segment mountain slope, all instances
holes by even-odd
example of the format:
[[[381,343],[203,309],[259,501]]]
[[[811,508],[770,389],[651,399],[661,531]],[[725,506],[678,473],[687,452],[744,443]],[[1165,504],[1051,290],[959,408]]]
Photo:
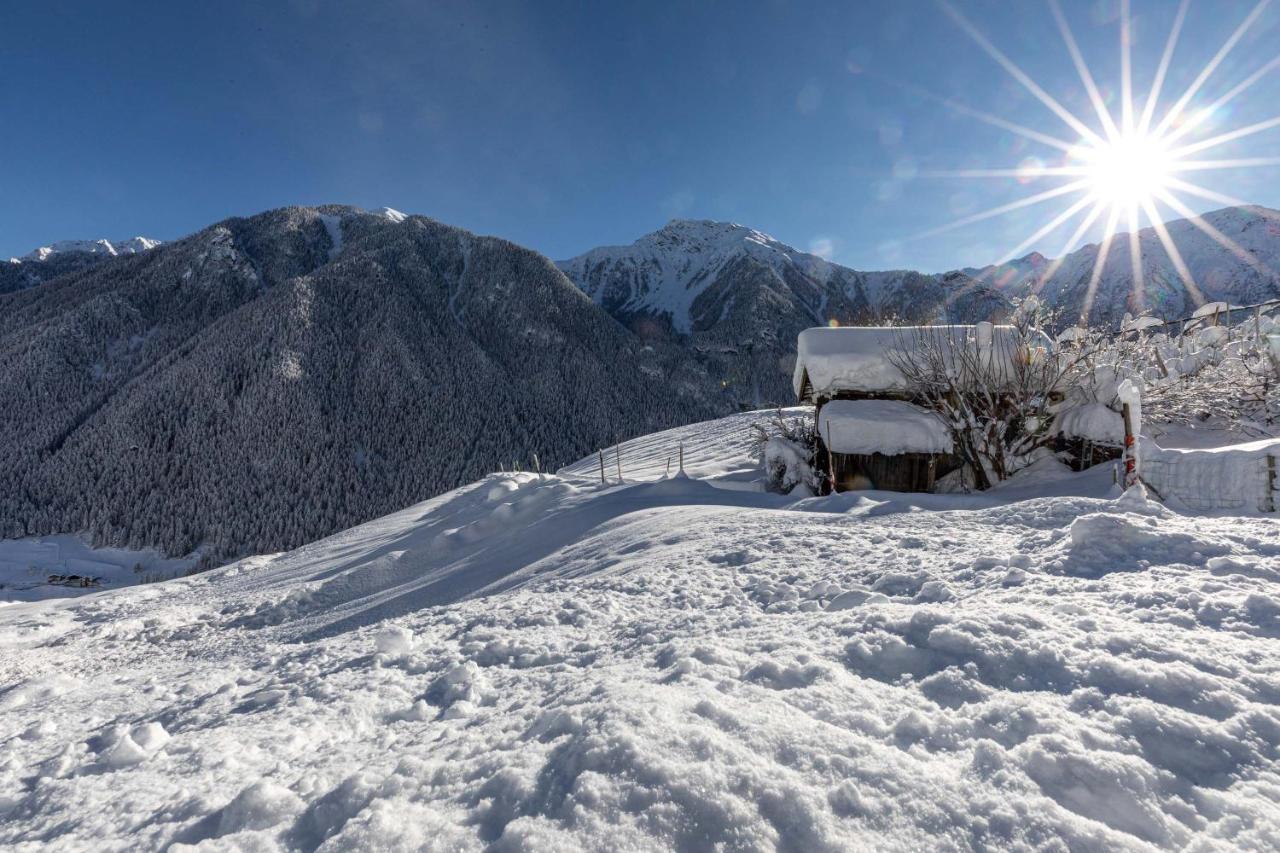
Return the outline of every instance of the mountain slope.
[[[620,438],[722,410],[702,373],[678,350],[645,347],[569,283],[547,259],[505,241],[480,237],[420,217],[396,218],[339,207],[285,209],[227,222],[143,254],[117,258],[0,298],[0,538],[88,530],[98,544],[156,546],[177,555],[199,546],[213,557],[291,547],[457,485],[500,467],[560,464]]]
[[[1276,646],[1280,631],[1279,521],[1259,516],[1181,516],[1135,494],[1105,500],[1111,476],[1103,469],[1054,480],[1063,497],[855,494],[805,500],[745,489],[749,413],[623,445],[628,484],[599,486],[592,458],[554,475],[498,474],[288,553],[255,557],[203,575],[69,601],[0,607],[0,730],[10,733],[0,765],[0,845],[6,848],[316,850],[1032,850],[1273,849],[1280,833]],[[648,480],[684,438],[690,472],[716,478]]]
[[[1246,305],[1280,297],[1280,212],[1256,206],[1225,208],[1204,214],[1200,219],[1243,250],[1244,258],[1205,233],[1190,220],[1169,221],[1165,226],[1193,281],[1206,301]],[[1137,232],[1142,261],[1143,292],[1140,298],[1134,285],[1128,233],[1117,235],[1107,255],[1087,321],[1114,329],[1126,311],[1136,315],[1145,311],[1170,320],[1191,315],[1198,303],[1154,229],[1148,227]],[[1100,246],[1092,243],[1065,256],[1048,280],[1041,284],[1042,277],[1053,268],[1055,262],[1037,253],[997,267],[963,271],[1014,297],[1036,291],[1049,306],[1058,310],[1068,324],[1081,317]]]
[[[961,322],[999,318],[1008,308],[1008,302],[991,288],[979,285],[960,273],[937,277],[908,271],[859,272],[799,251],[757,231],[736,224],[675,219],[665,227],[627,246],[599,248],[557,264],[588,296],[646,339],[676,341],[696,352],[711,375],[719,378],[741,404],[753,406],[791,402],[789,359],[793,358],[796,335],[801,329],[834,321],[846,324],[867,324],[891,318],[912,322],[942,321]]]

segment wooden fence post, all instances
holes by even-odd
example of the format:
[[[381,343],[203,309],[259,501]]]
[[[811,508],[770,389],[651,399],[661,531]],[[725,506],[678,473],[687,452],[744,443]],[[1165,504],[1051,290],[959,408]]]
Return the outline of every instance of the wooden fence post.
[[[617,470],[617,475],[620,485],[623,481],[623,478],[621,462],[620,447],[620,443],[615,445],[615,459]]]
[[[1138,474],[1136,460],[1136,450],[1135,446],[1136,438],[1133,432],[1131,412],[1129,403],[1122,404],[1122,414],[1124,426],[1124,488],[1128,489],[1138,483]]]
[[[1277,470],[1276,457],[1269,453],[1266,457],[1266,461],[1268,472],[1267,492],[1264,504],[1264,510],[1268,512],[1277,512]]]
[[[605,473],[605,467],[603,453],[602,449],[598,449],[598,453],[601,484],[607,484]]]
[[[825,449],[827,454],[829,484],[829,494],[836,493],[836,481],[834,473],[834,464],[833,453],[831,448],[830,425],[830,420],[827,421],[827,436]]]

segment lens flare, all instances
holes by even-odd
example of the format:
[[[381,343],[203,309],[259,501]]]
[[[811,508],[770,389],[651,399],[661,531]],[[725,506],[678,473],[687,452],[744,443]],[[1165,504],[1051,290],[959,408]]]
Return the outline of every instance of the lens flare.
[[[1119,0],[1120,70],[1118,116],[1112,113],[1077,43],[1058,0],[1049,0],[1050,11],[1098,121],[1093,128],[1047,92],[948,0],[938,0],[943,10],[988,56],[1072,131],[1078,140],[1074,145],[1041,129],[1027,127],[946,98],[919,92],[954,111],[1012,132],[1027,140],[1057,149],[1053,166],[1030,154],[1012,167],[922,173],[922,177],[1013,178],[1020,185],[1038,184],[1036,192],[1018,200],[968,214],[952,222],[916,234],[910,239],[921,239],[1063,198],[1066,203],[1000,261],[1010,260],[1084,213],[1058,258],[1038,274],[1030,292],[1037,293],[1056,272],[1068,254],[1105,215],[1101,245],[1089,281],[1081,322],[1086,322],[1119,225],[1129,228],[1128,252],[1132,266],[1134,303],[1142,308],[1145,295],[1140,242],[1135,236],[1143,216],[1150,222],[1190,296],[1199,305],[1205,300],[1163,221],[1161,206],[1174,212],[1237,257],[1271,277],[1277,276],[1253,255],[1207,223],[1182,201],[1182,195],[1238,206],[1245,203],[1183,179],[1184,173],[1280,165],[1280,158],[1272,156],[1213,159],[1194,155],[1280,127],[1280,115],[1195,141],[1184,140],[1200,126],[1229,119],[1231,111],[1223,108],[1280,65],[1277,55],[1206,106],[1192,103],[1215,71],[1258,20],[1272,0],[1259,0],[1189,85],[1157,119],[1157,108],[1187,15],[1190,0],[1179,2],[1151,87],[1139,111],[1133,97],[1130,0]],[[951,295],[952,301],[983,282],[982,276]],[[1065,181],[1045,189],[1041,179]]]

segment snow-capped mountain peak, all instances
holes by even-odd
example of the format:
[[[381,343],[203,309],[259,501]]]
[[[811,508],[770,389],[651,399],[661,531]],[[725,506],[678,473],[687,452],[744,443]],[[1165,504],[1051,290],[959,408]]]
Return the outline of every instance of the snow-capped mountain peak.
[[[89,240],[63,240],[36,249],[22,257],[21,261],[44,261],[56,254],[79,253],[94,255],[116,256],[141,253],[161,245],[161,241],[141,236],[113,241],[105,239]]]
[[[691,332],[700,320],[694,303],[719,279],[721,273],[746,257],[772,271],[779,281],[787,279],[788,268],[804,277],[825,283],[836,266],[814,255],[801,252],[763,232],[735,223],[707,220],[673,219],[659,230],[643,236],[630,245],[599,247],[569,260],[558,262],[558,266],[591,297],[614,313],[647,313],[667,316],[675,330],[683,334]]]

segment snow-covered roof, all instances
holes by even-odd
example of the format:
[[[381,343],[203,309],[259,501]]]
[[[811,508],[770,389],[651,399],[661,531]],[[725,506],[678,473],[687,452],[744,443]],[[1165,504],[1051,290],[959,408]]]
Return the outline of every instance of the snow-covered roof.
[[[818,327],[803,330],[798,337],[797,358],[793,376],[793,388],[799,399],[811,401],[818,396],[832,396],[840,392],[882,393],[907,390],[907,379],[894,361],[893,353],[913,349],[932,339],[940,341],[945,351],[962,352],[966,346],[978,345],[990,354],[994,368],[1005,368],[1011,376],[1013,360],[1025,350],[1022,335],[1016,327],[983,323],[975,326],[966,325],[911,327]],[[1038,333],[1033,345],[1048,348],[1052,345],[1047,337]]]
[[[843,454],[858,454],[951,453],[953,445],[949,431],[937,415],[913,404],[892,400],[834,400],[823,406],[818,417],[818,432],[831,451]]]
[[[1121,445],[1124,440],[1124,429],[1122,415],[1100,402],[1092,402],[1082,405],[1073,407],[1059,414],[1055,422],[1054,431],[1068,437],[1079,438],[1086,438],[1093,441]]]
[[[1145,315],[1134,318],[1126,318],[1122,324],[1122,332],[1138,331],[1167,325],[1167,321],[1161,319],[1150,315]]]
[[[1193,312],[1192,317],[1199,318],[1225,312],[1231,309],[1228,302],[1222,301],[1217,301],[1202,305]]]

